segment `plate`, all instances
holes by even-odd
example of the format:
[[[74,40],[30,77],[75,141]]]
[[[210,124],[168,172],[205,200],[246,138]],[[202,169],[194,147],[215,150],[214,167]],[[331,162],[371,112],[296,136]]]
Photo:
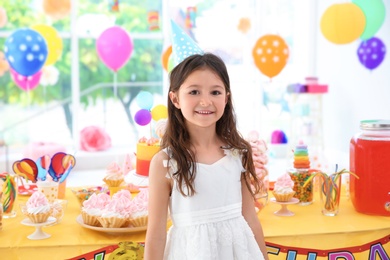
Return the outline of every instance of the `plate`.
[[[79,215],[76,219],[76,220],[79,224],[85,228],[97,231],[109,233],[133,233],[137,232],[144,231],[147,229],[147,226],[138,227],[134,227],[112,228],[107,228],[92,226],[88,225],[84,223],[81,215]]]
[[[299,199],[295,198],[293,198],[286,202],[280,202],[276,201],[276,199],[275,198],[271,198],[270,200],[271,202],[283,205],[286,205],[295,204],[299,202]]]
[[[46,222],[40,223],[34,223],[28,218],[23,219],[21,222],[23,225],[30,226],[38,227],[43,226],[47,226],[57,221],[56,220],[54,217],[49,217]]]

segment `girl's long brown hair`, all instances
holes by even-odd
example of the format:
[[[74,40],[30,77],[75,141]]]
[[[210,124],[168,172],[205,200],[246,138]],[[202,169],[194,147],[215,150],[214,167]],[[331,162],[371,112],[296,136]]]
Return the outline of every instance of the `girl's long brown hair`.
[[[260,191],[260,184],[256,175],[252,155],[252,150],[250,144],[241,136],[236,127],[236,117],[232,102],[232,97],[228,73],[225,65],[221,58],[211,53],[197,54],[188,57],[174,68],[170,74],[170,86],[169,91],[178,92],[180,87],[190,74],[194,71],[207,68],[213,71],[223,81],[228,98],[223,115],[216,123],[216,133],[226,144],[229,149],[233,148],[241,151],[243,155],[242,160],[243,167],[247,170],[241,175],[253,196]],[[192,196],[195,192],[194,181],[196,173],[196,159],[195,155],[190,148],[190,137],[186,128],[185,119],[182,114],[180,109],[176,109],[168,96],[168,117],[166,131],[161,142],[161,148],[169,148],[171,153],[171,158],[177,161],[177,172],[173,173],[173,177],[177,182],[180,192],[185,196]],[[252,183],[254,190],[250,187]],[[183,188],[187,186],[187,191]]]

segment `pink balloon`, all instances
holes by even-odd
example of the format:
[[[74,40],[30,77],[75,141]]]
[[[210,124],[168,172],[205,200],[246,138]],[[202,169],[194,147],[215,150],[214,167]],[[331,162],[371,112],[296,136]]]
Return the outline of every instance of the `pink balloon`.
[[[10,73],[13,80],[19,88],[20,87],[22,90],[27,91],[32,90],[38,86],[42,74],[42,70],[39,71],[35,74],[31,76],[24,76],[17,73],[14,69],[10,68]]]
[[[104,30],[97,40],[96,45],[97,52],[100,58],[106,66],[116,72],[123,66],[124,66],[129,59],[132,53],[133,49],[133,43],[129,35],[125,30],[118,26],[114,26]]]

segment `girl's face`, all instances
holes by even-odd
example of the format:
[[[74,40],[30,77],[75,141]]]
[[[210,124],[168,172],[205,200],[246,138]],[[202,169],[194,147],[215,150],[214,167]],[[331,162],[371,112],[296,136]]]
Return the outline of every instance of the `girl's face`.
[[[181,109],[181,111],[188,124],[204,127],[215,125],[217,121],[221,118],[224,112],[224,109],[228,99],[228,93],[226,93],[225,87],[221,79],[210,69],[202,69],[194,71],[190,74],[180,87],[179,92],[170,92],[169,95],[172,102],[176,108]]]

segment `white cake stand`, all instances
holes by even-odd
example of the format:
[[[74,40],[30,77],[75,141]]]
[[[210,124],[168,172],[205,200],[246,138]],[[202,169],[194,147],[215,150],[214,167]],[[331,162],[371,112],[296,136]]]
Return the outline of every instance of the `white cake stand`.
[[[21,224],[28,226],[32,226],[36,228],[35,232],[26,237],[32,240],[38,240],[45,239],[51,237],[51,235],[44,232],[43,232],[42,228],[43,226],[47,226],[56,222],[56,219],[53,217],[49,217],[47,221],[42,223],[35,223],[31,222],[31,220],[27,218],[22,221]]]
[[[300,200],[296,198],[292,198],[290,201],[284,202],[277,202],[275,198],[271,198],[270,201],[277,204],[281,205],[281,209],[279,210],[274,212],[275,215],[280,216],[291,216],[295,215],[295,213],[291,211],[287,208],[287,206],[293,204],[297,204],[299,201]]]
[[[134,185],[142,187],[147,187],[149,184],[149,180],[147,176],[144,176],[137,174],[135,170],[131,170],[125,177],[125,181],[128,183],[134,184]]]

